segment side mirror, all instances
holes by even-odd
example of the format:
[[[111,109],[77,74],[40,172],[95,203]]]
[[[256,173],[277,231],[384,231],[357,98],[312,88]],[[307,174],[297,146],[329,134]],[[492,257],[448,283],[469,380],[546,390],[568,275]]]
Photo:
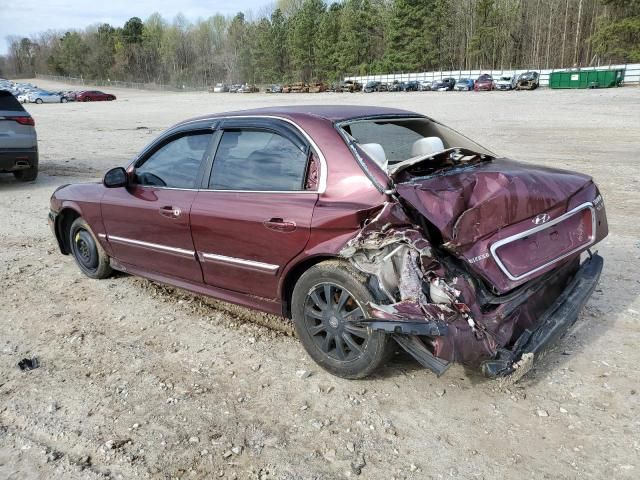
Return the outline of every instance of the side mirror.
[[[105,187],[110,188],[114,188],[125,187],[129,184],[129,179],[128,175],[126,171],[123,167],[117,167],[107,171],[103,179],[103,183]]]

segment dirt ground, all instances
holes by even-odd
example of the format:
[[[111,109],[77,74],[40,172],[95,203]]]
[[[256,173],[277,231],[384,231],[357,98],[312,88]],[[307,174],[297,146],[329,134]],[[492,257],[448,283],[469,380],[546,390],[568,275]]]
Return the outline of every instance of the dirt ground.
[[[640,477],[640,349],[640,87],[607,90],[463,93],[293,94],[288,95],[180,93],[110,90],[119,97],[115,102],[27,106],[36,120],[41,156],[41,174],[36,183],[18,184],[10,174],[0,177],[0,479],[188,478],[307,479],[362,478],[370,479],[631,478]],[[425,113],[473,137],[491,149],[512,158],[583,171],[594,176],[604,195],[611,233],[598,247],[606,262],[601,284],[569,335],[521,382],[507,387],[454,366],[440,379],[401,354],[371,379],[347,382],[324,373],[309,359],[287,325],[276,319],[124,275],[97,282],[84,277],[71,259],[59,254],[46,222],[49,195],[60,184],[97,180],[107,168],[123,164],[161,131],[181,119],[210,112],[293,103],[298,104],[343,103],[388,105]],[[16,367],[20,358],[38,356],[41,367],[26,373]]]

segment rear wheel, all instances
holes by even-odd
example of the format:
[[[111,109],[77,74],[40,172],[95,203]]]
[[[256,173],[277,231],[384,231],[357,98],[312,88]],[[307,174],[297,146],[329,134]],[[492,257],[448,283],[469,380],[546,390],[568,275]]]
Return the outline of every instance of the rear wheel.
[[[61,97],[61,103],[67,103],[68,99],[67,101],[67,98],[63,97],[62,99]]]
[[[19,181],[27,182],[29,181],[33,181],[37,178],[38,172],[38,166],[37,164],[27,169],[18,170],[13,172],[15,178]]]
[[[109,262],[109,257],[97,241],[90,228],[83,218],[79,217],[72,224],[69,231],[69,243],[71,247],[71,252],[82,272],[90,278],[99,279],[108,277],[112,272]]]
[[[357,325],[358,321],[368,318],[368,303],[377,301],[366,287],[364,279],[344,262],[331,261],[318,264],[312,267],[303,274],[295,286],[292,299],[292,314],[297,334],[309,355],[324,369],[337,376],[350,379],[364,378],[376,370],[388,357],[392,350],[393,344],[386,334]]]
[[[43,100],[39,98],[38,97],[35,101],[36,104],[42,104],[43,102]]]

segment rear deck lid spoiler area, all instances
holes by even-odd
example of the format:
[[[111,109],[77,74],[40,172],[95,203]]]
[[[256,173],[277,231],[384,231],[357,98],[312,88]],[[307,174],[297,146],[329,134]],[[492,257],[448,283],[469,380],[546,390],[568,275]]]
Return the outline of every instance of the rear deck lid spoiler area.
[[[440,175],[422,179],[418,178],[396,184],[396,192],[439,230],[445,243],[454,248],[470,244],[502,228],[535,216],[559,205],[566,204],[568,199],[592,182],[590,176],[562,170],[530,165],[506,159],[496,159],[459,170],[448,175]]]
[[[470,268],[484,278],[496,293],[504,293],[552,269],[563,261],[581,253],[608,234],[606,216],[596,188],[589,176],[567,171],[530,165],[505,159],[495,159],[435,176],[411,178],[404,174],[404,182],[396,184],[396,193],[440,233],[443,247],[467,263]]]

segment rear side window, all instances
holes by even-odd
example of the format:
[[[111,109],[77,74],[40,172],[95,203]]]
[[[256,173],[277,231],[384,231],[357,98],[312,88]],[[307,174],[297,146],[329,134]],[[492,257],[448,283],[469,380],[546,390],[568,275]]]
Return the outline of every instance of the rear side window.
[[[13,95],[9,92],[5,90],[0,90],[0,111],[5,111],[26,112],[22,106]]]
[[[239,129],[224,131],[214,159],[213,167],[209,185],[209,189],[220,190],[265,191],[299,191],[304,190],[307,170],[307,153],[305,149],[297,146],[288,139],[275,132],[262,130]]]
[[[387,158],[391,163],[403,160],[411,157],[411,147],[415,142],[424,137],[421,134],[401,124],[397,124],[386,122],[359,122],[350,125],[350,133],[356,140],[360,144],[377,143],[383,146]]]

